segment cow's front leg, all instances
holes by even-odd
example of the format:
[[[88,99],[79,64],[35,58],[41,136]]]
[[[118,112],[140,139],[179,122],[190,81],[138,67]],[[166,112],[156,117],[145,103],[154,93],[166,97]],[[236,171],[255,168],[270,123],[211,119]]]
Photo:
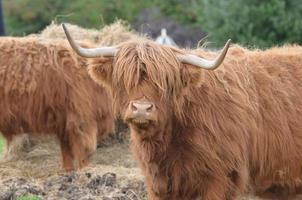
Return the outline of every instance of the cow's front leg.
[[[70,171],[74,170],[73,159],[73,155],[70,146],[69,140],[65,140],[64,138],[60,138],[61,155],[62,159],[62,163],[63,167],[66,171]]]
[[[169,179],[167,176],[163,176],[156,174],[152,175],[154,176],[146,176],[148,195],[148,199],[153,200],[172,200],[172,197],[169,195],[171,194],[170,190]]]
[[[87,122],[83,121],[81,117],[78,115],[74,113],[69,113],[67,117],[67,120],[65,134],[67,135],[70,145],[71,153],[72,151],[74,161],[76,161],[77,167],[77,168],[81,169],[85,167],[89,164],[89,159],[96,149],[97,141],[97,124],[95,120],[91,119],[87,119]]]
[[[230,198],[229,194],[230,190],[230,182],[225,178],[222,177],[218,179],[217,178],[213,178],[206,181],[205,186],[204,192],[201,199],[204,200],[234,200],[237,198],[233,197]]]

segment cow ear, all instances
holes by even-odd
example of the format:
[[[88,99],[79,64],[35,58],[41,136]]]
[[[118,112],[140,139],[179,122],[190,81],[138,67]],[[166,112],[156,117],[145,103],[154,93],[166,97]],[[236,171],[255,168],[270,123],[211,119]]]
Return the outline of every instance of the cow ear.
[[[112,81],[113,62],[113,58],[107,58],[103,57],[101,58],[93,59],[89,62],[88,71],[91,77],[98,83],[103,86],[110,86]]]
[[[185,87],[190,86],[192,86],[199,87],[202,83],[204,79],[202,71],[199,67],[193,66],[189,64],[183,64],[183,67],[181,71],[182,79],[183,83]]]

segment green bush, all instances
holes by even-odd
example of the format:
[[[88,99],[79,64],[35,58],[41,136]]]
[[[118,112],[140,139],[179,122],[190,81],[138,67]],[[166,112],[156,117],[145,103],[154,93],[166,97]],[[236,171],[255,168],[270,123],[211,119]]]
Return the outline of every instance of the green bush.
[[[4,146],[4,140],[1,135],[0,133],[0,155],[2,153]]]
[[[117,18],[124,19],[131,23],[135,22],[138,14],[143,10],[152,7],[158,7],[164,15],[168,16],[178,22],[195,26],[208,33],[209,41],[214,42],[214,46],[222,46],[228,38],[232,38],[234,42],[246,45],[254,45],[265,48],[278,44],[291,43],[297,43],[302,44],[302,7],[301,0],[189,0],[185,1],[181,0],[155,0],[151,1],[139,0],[51,0],[2,0],[3,4],[7,34],[12,35],[22,35],[39,31],[47,25],[53,20],[60,22],[71,22],[89,28],[99,28],[105,24],[111,23]]]
[[[31,195],[26,195],[22,196],[16,199],[19,200],[41,200],[41,198],[37,196]]]
[[[197,22],[198,14],[194,8],[197,6],[198,1],[194,0],[185,0],[187,1],[181,0],[168,0],[164,1],[160,0],[154,0],[154,6],[156,6],[160,8],[163,13],[170,17],[175,19],[177,21],[181,21],[179,22],[193,24]]]
[[[69,22],[77,24],[87,28],[100,27],[105,24],[112,23],[115,19],[119,18],[128,20],[131,23],[137,15],[143,8],[148,6],[148,1],[147,3],[143,0],[84,0],[39,0],[35,1],[31,0],[3,0],[3,5],[5,18],[6,30],[7,34],[12,35],[24,35],[41,30],[53,20],[60,22]]]
[[[40,30],[49,24],[50,20],[55,18],[57,11],[63,9],[68,1],[44,0],[33,1],[31,0],[3,0],[4,17],[6,28],[7,34],[12,35],[23,35],[34,32]]]
[[[197,23],[208,33],[211,41],[217,41],[217,45],[221,46],[228,38],[232,38],[234,42],[240,43],[246,45],[255,45],[259,47],[269,47],[276,44],[293,43],[297,43],[302,44],[302,7],[301,0],[227,0],[223,1],[211,0],[199,0],[198,6],[195,7],[195,10],[198,15]]]

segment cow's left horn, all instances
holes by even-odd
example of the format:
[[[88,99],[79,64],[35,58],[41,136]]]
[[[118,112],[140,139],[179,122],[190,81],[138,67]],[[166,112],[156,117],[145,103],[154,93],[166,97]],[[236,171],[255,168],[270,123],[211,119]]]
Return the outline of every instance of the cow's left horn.
[[[91,48],[83,48],[77,45],[71,36],[65,25],[66,24],[62,24],[64,31],[69,42],[71,46],[76,52],[79,55],[83,57],[92,58],[103,56],[108,57],[114,57],[118,49],[115,47],[109,47]]]
[[[219,56],[214,60],[207,60],[191,54],[182,55],[178,55],[177,57],[180,62],[190,64],[209,70],[213,70],[219,67],[220,65],[223,61],[229,48],[231,42],[230,38],[225,45]]]

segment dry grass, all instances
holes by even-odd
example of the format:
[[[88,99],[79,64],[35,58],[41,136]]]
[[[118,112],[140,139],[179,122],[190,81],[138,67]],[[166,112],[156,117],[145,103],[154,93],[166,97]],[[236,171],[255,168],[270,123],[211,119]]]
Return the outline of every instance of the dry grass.
[[[130,25],[126,22],[121,20],[117,20],[117,21],[109,25],[104,26],[100,30],[94,29],[85,29],[79,26],[71,24],[66,24],[74,39],[79,41],[92,43],[93,44],[97,44],[103,46],[116,45],[131,39],[140,38],[146,38],[146,36],[141,35],[133,30],[131,29]],[[34,36],[38,37],[42,39],[66,39],[66,37],[61,24],[57,24],[53,22],[38,34],[33,34],[29,36]]]
[[[4,180],[14,178],[23,178],[31,181],[37,185],[43,185],[48,180],[53,180],[65,174],[61,169],[59,154],[59,149],[58,145],[54,139],[48,138],[44,139],[32,139],[37,144],[30,148],[22,155],[19,158],[13,157],[9,160],[2,159],[0,163],[0,180]],[[130,183],[136,188],[138,188],[137,184],[141,183],[144,179],[139,168],[134,160],[129,148],[128,142],[118,143],[120,142],[114,142],[110,145],[106,141],[97,150],[97,151],[92,158],[92,162],[90,166],[80,171],[76,172],[79,181],[83,180],[85,182],[87,173],[98,175],[102,175],[108,173],[113,173],[117,175],[118,187],[122,188]],[[145,192],[144,190],[139,192],[137,191],[127,190],[127,196],[129,200],[141,200],[146,199]],[[113,196],[118,192],[119,188],[104,188],[107,197],[112,195]],[[253,197],[243,197],[239,200],[260,200],[260,199]],[[56,195],[51,193],[52,191],[48,195]]]
[[[16,153],[11,152],[4,154],[0,162],[0,178],[8,178],[13,176],[17,176],[31,178],[45,178],[62,172],[60,162],[60,150],[56,140],[52,137],[34,138],[29,142],[35,144],[25,145],[19,141],[26,142],[25,135],[20,135],[12,142],[12,149],[16,150]],[[90,168],[98,167],[102,166],[102,172],[104,173],[109,172],[109,170],[126,175],[132,174],[135,172],[139,171],[133,158],[131,153],[129,151],[127,142],[123,143],[114,142],[114,144],[110,145],[104,141],[105,145],[99,145],[101,146],[93,156]],[[24,150],[20,150],[20,148],[24,148]]]
[[[14,139],[8,151],[4,151],[2,157],[0,161],[0,178],[8,178],[16,176],[21,177],[34,178],[38,178],[50,176],[60,171],[60,167],[59,154],[60,156],[59,148],[57,144],[54,139],[48,140],[51,138],[31,138],[29,141],[29,137],[25,135],[20,135]]]
[[[33,138],[30,140],[36,144],[26,149],[26,152],[18,151],[18,156],[13,156],[5,157],[0,160],[0,189],[1,187],[1,181],[3,181],[14,178],[16,179],[21,178],[28,180],[38,185],[44,185],[44,183],[50,179],[54,179],[57,177],[64,176],[65,172],[61,170],[59,146],[53,138]],[[84,177],[88,173],[100,176],[107,173],[112,173],[116,174],[119,187],[123,187],[123,185],[133,185],[141,183],[144,179],[131,154],[127,142],[123,143],[115,142],[111,145],[108,145],[109,142],[104,142],[104,145],[100,145],[93,157],[90,166],[80,171],[76,172],[80,179]],[[118,192],[119,188],[112,189],[104,188],[106,196],[114,195]],[[144,195],[144,190],[139,194],[140,200]],[[19,138],[14,141],[19,142]],[[21,136],[20,140],[24,140]],[[19,144],[11,144],[15,146]],[[132,193],[138,193],[137,191]]]

